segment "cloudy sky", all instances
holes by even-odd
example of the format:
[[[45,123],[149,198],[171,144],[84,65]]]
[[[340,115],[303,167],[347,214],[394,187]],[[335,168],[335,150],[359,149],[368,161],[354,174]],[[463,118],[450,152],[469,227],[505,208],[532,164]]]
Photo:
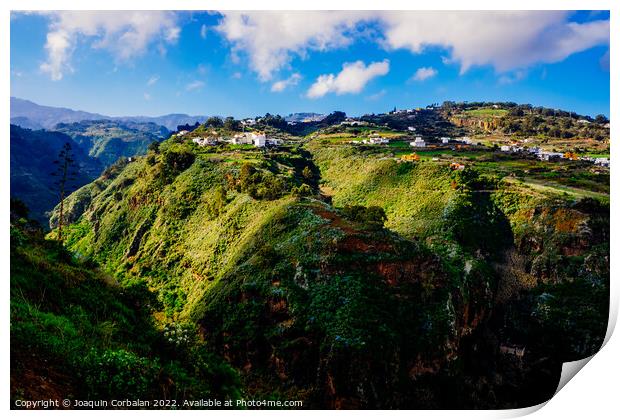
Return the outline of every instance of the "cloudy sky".
[[[565,109],[587,114],[609,114],[609,12],[530,11],[526,12],[224,12],[73,12],[11,13],[11,95],[48,105],[68,107],[112,115],[157,115],[176,112],[244,117],[270,113],[346,111],[350,115],[427,105],[446,100],[506,100]]]

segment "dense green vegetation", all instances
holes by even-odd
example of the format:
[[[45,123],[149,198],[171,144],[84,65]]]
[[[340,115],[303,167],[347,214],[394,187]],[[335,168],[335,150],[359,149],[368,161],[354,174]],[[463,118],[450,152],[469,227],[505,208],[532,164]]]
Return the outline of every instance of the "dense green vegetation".
[[[196,329],[191,323],[169,323],[161,330],[153,323],[151,312],[158,304],[144,283],[120,284],[96,268],[91,261],[71,255],[59,242],[44,239],[41,230],[28,220],[25,205],[13,202],[11,217],[11,397],[32,400],[55,398],[99,399],[234,398],[240,396],[237,375],[224,361],[196,344]]]
[[[68,143],[72,146],[72,150],[75,160],[80,163],[71,169],[76,172],[75,181],[67,185],[69,192],[96,179],[104,168],[102,164],[97,160],[88,156],[87,152],[83,149],[68,136],[62,133],[43,130],[34,131],[11,125],[10,130],[10,156],[11,164],[10,178],[11,196],[16,197],[25,202],[30,209],[32,218],[39,222],[42,226],[46,227],[48,218],[46,213],[51,211],[61,198],[57,186],[53,183],[57,180],[50,175],[56,168],[54,162],[64,145]]]
[[[608,172],[593,173],[575,163],[533,162],[519,156],[500,156],[485,148],[420,152],[419,161],[399,161],[401,145],[380,146],[350,145],[345,142],[376,131],[386,136],[407,137],[395,127],[379,127],[374,119],[365,126],[337,126],[345,116],[336,112],[321,130],[301,140],[276,117],[267,115],[257,125],[292,140],[285,146],[261,149],[232,145],[198,146],[189,139],[192,135],[230,135],[239,129],[235,120],[211,118],[189,135],[151,144],[145,157],[119,160],[94,181],[73,193],[65,202],[64,248],[54,240],[56,232],[35,240],[24,216],[13,217],[12,258],[17,264],[11,292],[23,289],[32,267],[24,255],[31,251],[48,264],[37,276],[54,276],[57,270],[82,273],[78,284],[65,275],[57,289],[95,287],[84,295],[90,300],[101,293],[95,319],[85,301],[69,293],[16,295],[14,305],[39,299],[49,306],[62,294],[63,306],[43,307],[78,332],[74,346],[88,356],[66,361],[80,374],[70,380],[86,395],[111,398],[109,383],[134,396],[153,395],[161,378],[168,378],[187,395],[242,395],[252,399],[302,400],[306,408],[505,408],[537,404],[552,396],[562,362],[591,355],[601,344],[606,329],[609,273],[609,229]],[[486,103],[459,110],[476,118],[503,118],[509,116]],[[435,108],[416,113],[438,121],[428,130],[463,130],[443,120]],[[504,353],[506,347],[526,348],[522,357]],[[80,325],[69,308],[86,312]],[[21,314],[14,333],[28,323]],[[39,347],[30,354],[48,357]],[[56,210],[51,225],[59,223]]]

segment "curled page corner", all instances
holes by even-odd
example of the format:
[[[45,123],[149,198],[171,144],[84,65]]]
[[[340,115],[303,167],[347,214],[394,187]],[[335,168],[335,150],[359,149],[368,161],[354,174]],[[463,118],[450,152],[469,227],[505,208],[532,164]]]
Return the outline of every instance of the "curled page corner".
[[[590,361],[595,355],[603,349],[608,342],[615,329],[618,315],[618,297],[611,293],[610,294],[610,302],[608,323],[605,337],[601,346],[597,352],[586,358],[574,361],[563,363],[562,367],[561,376],[557,387],[554,396]]]
[[[586,358],[574,361],[568,362],[563,363],[562,367],[561,376],[558,385],[554,394],[554,396],[582,369],[596,354],[595,354]]]

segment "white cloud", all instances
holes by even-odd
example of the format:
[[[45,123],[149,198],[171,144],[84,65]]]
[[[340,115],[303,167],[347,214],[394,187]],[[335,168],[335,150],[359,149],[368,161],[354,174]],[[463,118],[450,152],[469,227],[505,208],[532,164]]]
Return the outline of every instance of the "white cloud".
[[[281,92],[290,86],[294,86],[298,84],[302,77],[299,73],[294,73],[286,79],[281,80],[276,82],[272,84],[271,89],[272,92]]]
[[[411,80],[416,81],[423,81],[433,77],[437,75],[438,71],[432,67],[422,67],[417,69],[417,70],[411,78]]]
[[[327,74],[319,76],[315,82],[310,88],[307,93],[308,98],[318,98],[322,97],[328,93],[333,92],[339,95],[350,93],[357,93],[361,92],[368,82],[376,77],[386,75],[389,71],[389,60],[386,59],[380,62],[375,62],[371,63],[367,66],[361,61],[343,64],[342,71],[336,75],[332,74]]]
[[[352,35],[358,22],[370,14],[366,12],[294,11],[289,12],[273,11],[245,12],[231,11],[233,12],[223,12],[223,16],[216,28],[233,46],[233,61],[239,58],[239,53],[243,51],[248,54],[251,68],[256,72],[262,81],[271,80],[277,71],[287,67],[294,54],[305,58],[308,51],[324,51],[346,46],[353,42]]]
[[[150,94],[145,92],[143,95],[145,100],[149,101],[151,99],[151,95]]]
[[[200,31],[200,35],[202,39],[206,39],[207,35],[208,28],[207,27],[204,23],[201,27]]]
[[[241,79],[242,77],[242,76],[241,72],[234,72],[231,77],[234,79]]]
[[[155,11],[62,11],[45,13],[50,19],[49,29],[45,46],[47,54],[47,60],[39,66],[43,72],[48,73],[53,80],[60,80],[65,73],[74,71],[71,65],[71,57],[79,41],[90,40],[92,48],[108,50],[118,62],[127,61],[142,54],[151,43],[158,40],[162,43],[174,44],[179,38],[180,30],[176,22],[176,16],[173,12]]]
[[[498,83],[502,85],[512,84],[524,79],[527,75],[527,72],[523,70],[518,70],[510,74],[505,74],[501,75],[498,79]],[[546,70],[545,72],[545,78],[546,76]]]
[[[414,53],[420,53],[430,46],[439,46],[449,51],[448,61],[459,64],[462,74],[473,66],[491,65],[500,73],[529,66],[539,62],[550,63],[560,61],[572,54],[602,44],[609,43],[609,20],[602,20],[582,23],[568,22],[569,13],[564,11],[506,11],[444,12],[427,11],[423,12],[387,12],[380,14],[384,27],[384,47],[392,49],[404,48]]]
[[[194,91],[202,89],[205,85],[205,84],[203,81],[197,80],[190,83],[189,83],[185,86],[185,90],[188,91]]]
[[[151,86],[155,84],[156,84],[160,77],[158,75],[154,75],[150,77],[147,82],[147,86]]]
[[[595,46],[609,44],[609,20],[597,20],[581,23],[569,22],[570,12],[564,11],[463,11],[453,12],[431,11],[385,11],[381,12],[361,11],[342,11],[337,12],[315,11],[311,12],[225,12],[216,29],[233,45],[232,58],[238,61],[242,52],[247,54],[251,67],[262,81],[271,80],[276,72],[287,67],[294,56],[304,58],[312,51],[324,51],[345,47],[353,42],[356,36],[371,36],[386,49],[406,49],[417,55],[429,47],[440,47],[446,50],[445,63],[459,64],[462,74],[473,66],[492,66],[499,73],[527,67],[537,63],[551,63],[561,61],[573,54]],[[359,29],[364,22],[366,30]]]

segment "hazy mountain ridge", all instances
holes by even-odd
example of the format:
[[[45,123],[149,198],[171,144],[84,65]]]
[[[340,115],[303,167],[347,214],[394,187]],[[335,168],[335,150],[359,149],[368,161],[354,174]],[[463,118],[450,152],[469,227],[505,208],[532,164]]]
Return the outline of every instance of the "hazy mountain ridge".
[[[188,124],[206,120],[208,116],[192,116],[185,114],[169,114],[161,116],[152,117],[146,116],[125,116],[115,117],[67,108],[40,105],[31,101],[14,97],[10,97],[11,118],[11,122],[26,128],[40,128],[51,129],[60,123],[72,123],[87,120],[96,120],[131,121],[145,123],[153,123],[164,126],[171,131],[176,129],[178,125]]]

